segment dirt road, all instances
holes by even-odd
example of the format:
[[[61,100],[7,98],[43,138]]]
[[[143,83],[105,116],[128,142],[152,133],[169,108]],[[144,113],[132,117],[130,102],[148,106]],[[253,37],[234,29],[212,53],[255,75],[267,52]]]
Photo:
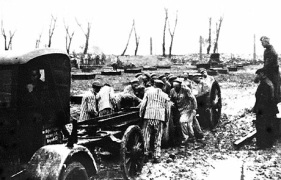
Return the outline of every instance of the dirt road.
[[[281,179],[281,143],[277,143],[272,149],[262,150],[254,150],[255,146],[255,139],[251,141],[248,145],[243,146],[240,150],[235,150],[232,145],[234,141],[247,134],[253,130],[252,120],[255,119],[254,114],[250,113],[255,101],[254,95],[257,87],[253,82],[255,71],[261,66],[249,66],[236,72],[224,75],[219,75],[215,77],[221,86],[222,100],[222,111],[221,124],[213,131],[204,130],[205,138],[203,143],[197,142],[184,147],[175,147],[162,150],[162,161],[158,164],[146,163],[141,174],[137,179],[192,179],[197,180],[206,179],[241,179],[246,180],[259,179],[263,180],[268,179]],[[98,179],[123,179],[119,171],[118,173],[118,165],[107,164],[103,169]],[[107,77],[103,80],[112,82],[113,86],[117,83],[123,85],[134,75],[130,75],[125,77]],[[81,90],[81,87],[86,88],[82,82],[75,90]],[[184,70],[181,66],[182,68],[170,71],[179,73]],[[91,82],[87,82],[87,89]],[[121,89],[121,87],[115,87],[115,89]],[[171,153],[174,158],[170,158]]]
[[[260,66],[251,66],[228,75],[220,75],[216,77],[221,87],[223,107],[222,108],[222,122],[213,132],[205,131],[205,144],[198,143],[192,144],[187,147],[181,148],[172,148],[163,150],[163,161],[159,164],[147,163],[138,179],[207,179],[235,179],[239,180],[266,179],[281,179],[281,154],[280,143],[278,143],[271,149],[254,151],[255,145],[255,140],[253,140],[239,150],[235,150],[232,145],[234,141],[250,132],[254,129],[252,121],[256,117],[250,112],[255,102],[254,94],[258,85],[253,83],[255,70]],[[170,162],[169,157],[171,153],[175,154],[176,158]]]

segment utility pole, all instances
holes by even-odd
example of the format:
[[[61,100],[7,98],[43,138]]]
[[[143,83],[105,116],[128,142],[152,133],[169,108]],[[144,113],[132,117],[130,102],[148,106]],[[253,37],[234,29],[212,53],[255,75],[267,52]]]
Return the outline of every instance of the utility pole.
[[[152,55],[152,37],[150,37],[150,55]]]
[[[221,26],[223,19],[223,17],[220,17],[219,22],[219,24],[216,23],[216,37],[214,46],[213,53],[217,53],[218,51],[218,41],[220,32]]]
[[[168,17],[168,9],[167,8],[163,9],[165,10],[165,20],[164,25],[163,36],[162,51],[162,55],[165,57],[166,56],[165,51],[166,51],[165,44],[165,39],[166,37],[165,36],[167,23]]]
[[[200,61],[202,61],[202,47],[203,39],[201,35],[199,41],[200,45],[199,54],[200,52],[199,57]]]
[[[209,18],[209,39],[208,40],[209,44],[207,48],[207,53],[208,55],[211,49],[211,41],[212,43],[211,38],[211,24],[212,18]]]
[[[256,38],[254,33],[254,50],[253,57],[253,61],[256,61]]]

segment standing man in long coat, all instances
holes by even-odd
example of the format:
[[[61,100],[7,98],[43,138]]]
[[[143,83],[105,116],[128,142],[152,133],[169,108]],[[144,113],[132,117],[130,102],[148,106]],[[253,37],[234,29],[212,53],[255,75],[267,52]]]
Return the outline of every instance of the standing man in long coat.
[[[262,36],[260,40],[261,40],[262,45],[265,49],[264,54],[264,68],[268,78],[272,81],[274,88],[274,99],[276,103],[279,103],[281,100],[280,94],[281,96],[280,89],[280,76],[278,60],[278,55],[273,47],[270,43],[270,39],[268,37],[264,36]]]
[[[256,137],[256,142],[257,148],[267,148],[272,146],[274,142],[274,132],[275,128],[274,125],[274,121],[276,121],[276,114],[278,113],[278,109],[274,99],[274,86],[273,84],[267,76],[266,74],[266,70],[263,68],[256,71],[257,76],[256,77],[255,82],[260,82],[255,95],[256,97],[256,101],[254,106],[253,111],[256,115],[256,128],[257,132]]]

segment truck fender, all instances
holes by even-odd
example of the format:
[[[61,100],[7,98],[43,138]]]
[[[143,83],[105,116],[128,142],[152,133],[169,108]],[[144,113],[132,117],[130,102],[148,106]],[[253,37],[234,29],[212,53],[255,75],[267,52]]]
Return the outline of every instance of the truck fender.
[[[74,147],[68,147],[64,144],[57,144],[55,145],[47,145],[42,147],[34,153],[28,164],[26,169],[28,177],[32,179],[48,180],[51,179],[56,180],[60,179],[61,174],[66,168],[67,164],[71,163],[72,161],[76,161],[81,163],[85,168],[89,176],[96,175],[98,171],[96,163],[91,153],[86,147],[79,145],[74,144]]]

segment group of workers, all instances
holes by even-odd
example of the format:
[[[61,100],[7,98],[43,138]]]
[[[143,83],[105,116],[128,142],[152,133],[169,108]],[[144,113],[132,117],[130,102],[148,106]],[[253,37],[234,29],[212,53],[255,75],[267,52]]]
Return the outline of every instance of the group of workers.
[[[98,81],[94,81],[92,85],[92,91],[85,95],[82,100],[80,117],[79,121],[83,121],[92,118],[92,117],[103,116],[122,110],[122,108],[133,107],[138,107],[143,126],[143,131],[146,155],[151,157],[155,163],[160,162],[161,150],[161,141],[164,129],[172,116],[173,110],[177,112],[178,118],[173,117],[174,124],[177,124],[181,133],[178,133],[180,143],[184,144],[195,141],[197,139],[202,139],[204,136],[199,123],[196,117],[197,103],[195,96],[200,96],[210,92],[211,84],[214,78],[206,74],[206,69],[199,69],[200,74],[191,80],[187,77],[190,75],[186,72],[182,75],[183,78],[167,73],[162,75],[143,73],[136,74],[134,79],[131,80],[129,85],[124,88],[123,92],[115,93],[113,88],[108,84],[102,84]],[[154,142],[149,142],[152,138]],[[154,147],[150,147],[152,143]]]
[[[207,75],[206,69],[200,69],[201,76],[195,76],[191,81],[187,72],[183,73],[182,78],[176,76],[168,73],[162,75],[143,73],[136,74],[135,78],[131,80],[129,85],[124,88],[123,92],[116,93],[111,85],[107,83],[103,84],[97,80],[92,83],[92,91],[85,95],[82,100],[79,121],[83,121],[95,117],[108,115],[129,107],[139,107],[140,118],[143,120],[143,131],[145,146],[145,152],[147,156],[151,154],[154,162],[160,162],[161,150],[161,143],[163,131],[170,119],[173,108],[178,114],[179,118],[173,118],[174,124],[178,124],[180,128],[180,136],[182,144],[193,142],[197,139],[202,139],[204,136],[199,123],[196,117],[197,103],[196,97],[208,94],[214,81],[214,77]],[[269,42],[269,38],[264,36],[260,39],[265,50],[264,55],[264,67],[256,71],[255,83],[260,82],[255,95],[256,101],[253,110],[256,115],[256,128],[257,132],[256,137],[258,148],[264,148],[271,147],[275,141],[277,121],[276,115],[278,112],[277,104],[281,101],[280,90],[280,77],[278,61],[278,56],[273,47]],[[40,79],[40,72],[34,70],[31,74],[31,82],[27,84],[26,88],[29,93],[34,93],[38,88],[42,87],[43,82]],[[153,139],[153,143],[149,141]],[[153,144],[154,147],[149,147]],[[152,154],[150,149],[153,149]]]

